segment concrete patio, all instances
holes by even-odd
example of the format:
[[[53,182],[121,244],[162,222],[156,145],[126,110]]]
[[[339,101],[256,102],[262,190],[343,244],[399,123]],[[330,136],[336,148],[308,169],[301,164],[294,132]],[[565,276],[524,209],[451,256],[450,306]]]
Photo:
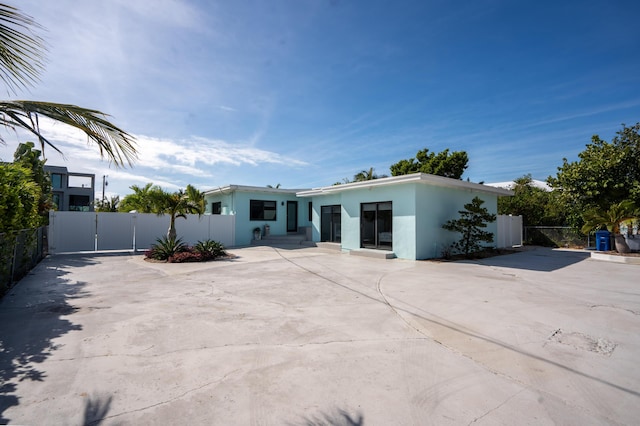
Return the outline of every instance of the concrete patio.
[[[41,425],[126,424],[354,425],[637,424],[640,413],[640,282],[640,266],[595,261],[585,252],[535,248],[520,253],[471,262],[433,262],[369,259],[320,248],[249,247],[232,250],[237,259],[199,264],[160,264],[144,262],[141,255],[120,254],[62,255],[47,258],[2,300],[0,307],[0,423]]]

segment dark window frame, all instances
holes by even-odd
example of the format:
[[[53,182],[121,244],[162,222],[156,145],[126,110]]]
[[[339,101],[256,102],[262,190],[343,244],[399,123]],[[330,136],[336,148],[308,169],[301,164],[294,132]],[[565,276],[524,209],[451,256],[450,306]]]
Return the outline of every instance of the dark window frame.
[[[218,215],[220,215],[222,210],[222,206],[221,201],[217,201],[219,202],[212,202],[211,207],[211,214]]]
[[[271,200],[253,200],[253,198],[250,202],[250,221],[277,221],[277,201]]]

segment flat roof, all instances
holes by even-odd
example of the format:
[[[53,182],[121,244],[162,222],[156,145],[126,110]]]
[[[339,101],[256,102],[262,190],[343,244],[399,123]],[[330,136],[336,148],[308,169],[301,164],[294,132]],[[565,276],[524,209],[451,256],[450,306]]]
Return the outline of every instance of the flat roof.
[[[280,188],[260,187],[256,186],[236,185],[230,184],[228,185],[203,191],[205,195],[221,194],[228,193],[236,191],[249,192],[275,193],[284,194],[296,194],[301,191],[308,191],[308,189],[290,189]]]
[[[317,188],[309,190],[300,190],[296,195],[300,197],[308,197],[335,193],[352,190],[381,186],[411,183],[417,183],[460,189],[466,189],[503,196],[511,196],[515,193],[507,189],[494,187],[486,185],[424,173],[416,173],[414,174],[404,175],[350,183]]]

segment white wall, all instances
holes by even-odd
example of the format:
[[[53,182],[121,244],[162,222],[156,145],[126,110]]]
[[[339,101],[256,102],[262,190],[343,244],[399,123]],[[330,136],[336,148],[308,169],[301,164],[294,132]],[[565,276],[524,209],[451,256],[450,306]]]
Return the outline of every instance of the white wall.
[[[517,246],[521,246],[523,243],[523,216],[501,215],[497,215],[497,248],[507,248]]]
[[[135,245],[135,249],[140,250],[148,249],[159,238],[166,235],[169,225],[170,219],[169,215],[159,216],[152,214],[110,213],[50,211],[49,239],[49,254],[72,252],[100,250],[133,250]],[[211,215],[206,215],[199,217],[195,215],[187,215],[187,220],[180,218],[176,219],[176,229],[179,237],[183,242],[192,245],[201,240],[213,239],[220,242],[226,247],[235,246],[235,216]]]

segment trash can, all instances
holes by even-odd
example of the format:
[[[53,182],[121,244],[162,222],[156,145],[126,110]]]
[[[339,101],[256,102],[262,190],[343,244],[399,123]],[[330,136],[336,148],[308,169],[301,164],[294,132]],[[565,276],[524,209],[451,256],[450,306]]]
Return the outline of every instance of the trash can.
[[[611,232],[604,230],[596,232],[596,251],[611,251]]]

